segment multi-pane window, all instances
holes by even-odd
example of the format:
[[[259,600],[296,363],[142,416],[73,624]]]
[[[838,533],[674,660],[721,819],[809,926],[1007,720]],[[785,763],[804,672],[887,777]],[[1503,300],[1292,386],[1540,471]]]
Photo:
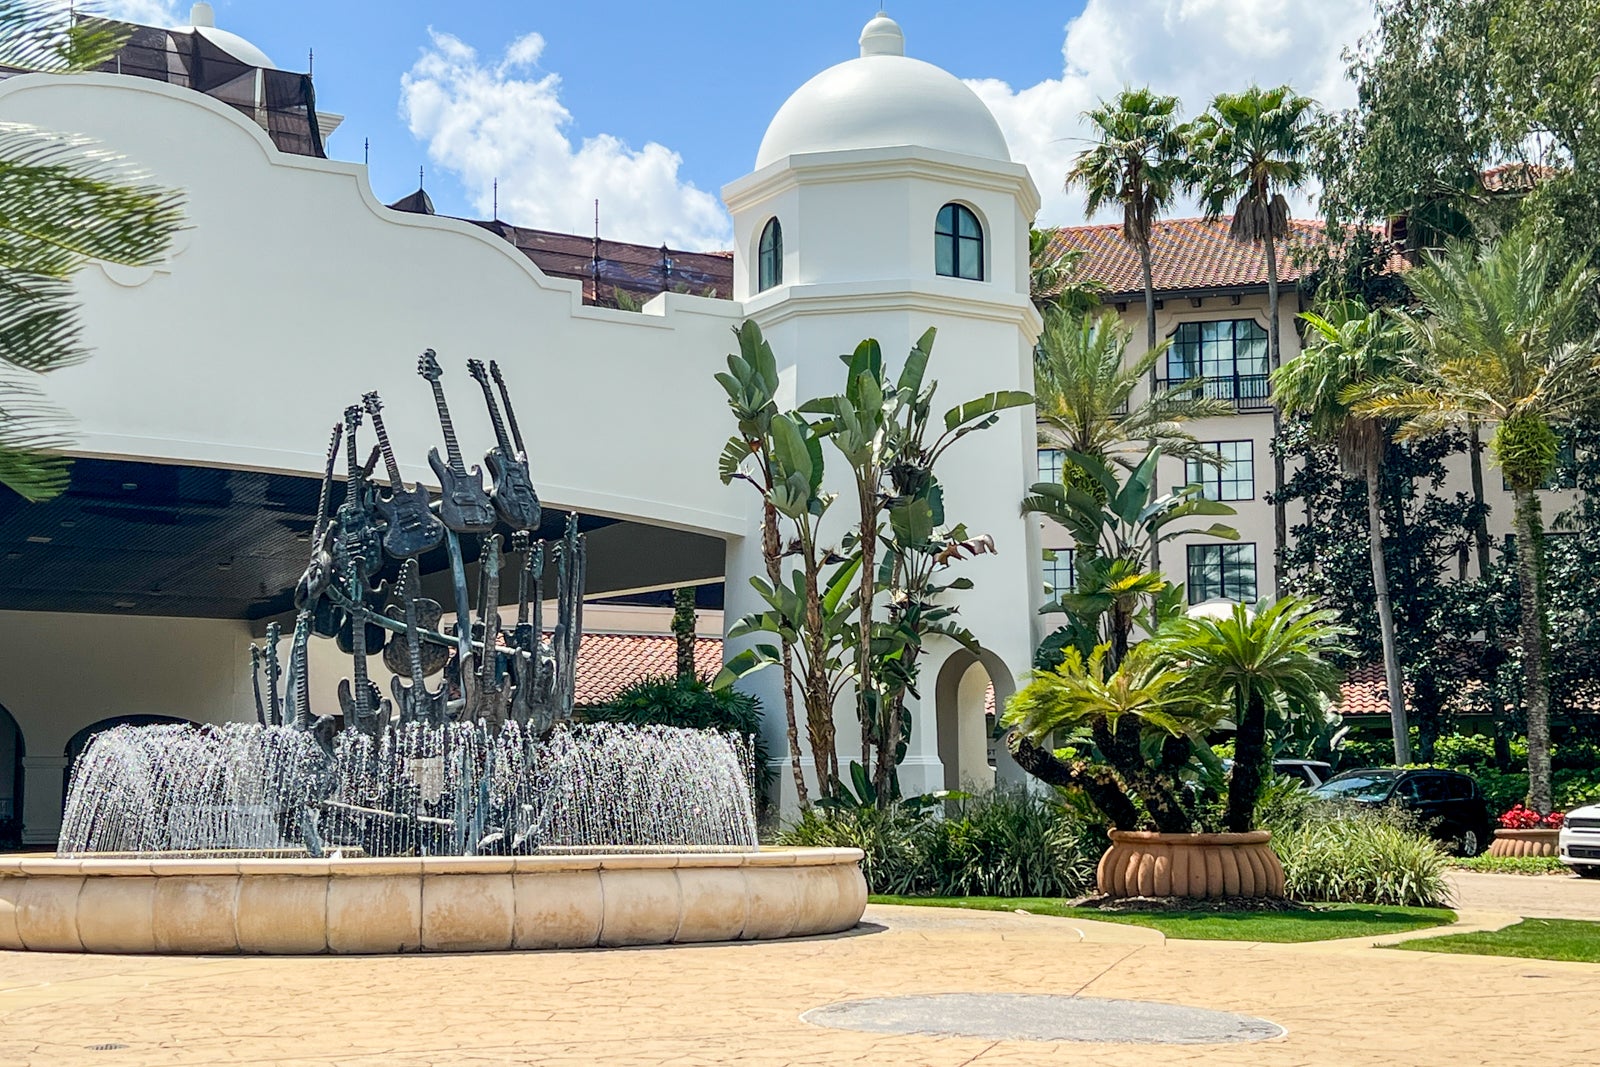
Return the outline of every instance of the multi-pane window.
[[[1215,599],[1254,602],[1257,598],[1256,544],[1195,544],[1188,547],[1187,585],[1189,602],[1193,604]]]
[[[1219,501],[1238,501],[1254,499],[1253,442],[1249,440],[1210,442],[1205,446],[1214,451],[1225,464],[1220,468],[1192,458],[1187,460],[1187,484],[1201,486],[1203,499]]]
[[[943,206],[937,214],[935,234],[936,271],[937,275],[973,280],[982,280],[984,276],[984,240],[982,228],[974,211],[962,205],[951,203]]]
[[[761,234],[758,252],[758,291],[764,291],[782,283],[783,250],[781,226],[777,218],[772,218],[766,225]]]
[[[1059,449],[1048,448],[1039,450],[1037,456],[1039,481],[1057,484],[1061,483],[1063,458],[1063,452]]]
[[[1239,408],[1264,408],[1268,406],[1269,356],[1267,329],[1250,319],[1182,323],[1177,327],[1165,357],[1165,385],[1177,385],[1192,379],[1204,379],[1204,396],[1231,401]]]
[[[1049,593],[1056,596],[1073,591],[1076,586],[1075,561],[1076,549],[1071,547],[1044,549],[1043,578]]]

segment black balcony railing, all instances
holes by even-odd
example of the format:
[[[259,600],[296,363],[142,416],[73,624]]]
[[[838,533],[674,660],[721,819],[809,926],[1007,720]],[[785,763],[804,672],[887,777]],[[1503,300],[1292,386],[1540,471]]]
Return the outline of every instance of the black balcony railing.
[[[1231,376],[1207,377],[1203,379],[1181,378],[1157,378],[1157,390],[1177,389],[1176,397],[1188,396],[1230,402],[1240,412],[1268,411],[1272,408],[1269,378],[1267,374],[1236,374]],[[1182,391],[1182,387],[1187,380],[1195,382],[1193,390]]]

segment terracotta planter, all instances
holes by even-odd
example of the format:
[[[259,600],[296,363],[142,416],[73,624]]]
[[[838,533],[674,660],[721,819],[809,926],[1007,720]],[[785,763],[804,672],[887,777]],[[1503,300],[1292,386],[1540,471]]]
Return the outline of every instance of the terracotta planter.
[[[1558,842],[1559,829],[1553,828],[1538,829],[1499,829],[1494,832],[1494,838],[1488,850],[1488,855],[1503,857],[1553,857],[1559,855]]]
[[[1286,892],[1283,866],[1270,845],[1270,832],[1196,834],[1114,831],[1110,832],[1112,844],[1098,864],[1098,888],[1102,894],[1114,897],[1183,897],[1197,899],[1283,897]]]

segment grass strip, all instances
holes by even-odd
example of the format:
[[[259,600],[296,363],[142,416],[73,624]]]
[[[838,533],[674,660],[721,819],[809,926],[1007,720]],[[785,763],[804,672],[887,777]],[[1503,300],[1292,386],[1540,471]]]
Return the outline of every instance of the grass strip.
[[[1540,919],[1530,918],[1498,931],[1466,933],[1421,939],[1390,947],[1429,952],[1503,956],[1577,962],[1600,963],[1600,922],[1559,919]]]
[[[1308,905],[1293,910],[1276,912],[1180,911],[1146,912],[1117,912],[1070,906],[1061,900],[1048,898],[954,897],[913,897],[873,895],[872,903],[972,909],[1037,914],[1144,926],[1156,929],[1172,939],[1215,940],[1290,943],[1392,934],[1448,924],[1457,920],[1454,912],[1446,909],[1337,903]]]
[[[1517,857],[1481,855],[1476,857],[1456,857],[1447,861],[1450,867],[1481,872],[1524,874],[1532,875],[1567,874],[1571,870],[1556,856],[1525,856]]]

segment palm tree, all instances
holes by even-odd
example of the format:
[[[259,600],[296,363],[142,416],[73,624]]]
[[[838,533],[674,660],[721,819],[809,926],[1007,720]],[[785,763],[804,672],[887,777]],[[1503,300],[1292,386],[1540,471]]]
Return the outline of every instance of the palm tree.
[[[1555,278],[1555,258],[1550,248],[1521,229],[1503,241],[1475,247],[1457,242],[1404,277],[1419,305],[1419,313],[1399,316],[1419,352],[1396,375],[1363,389],[1355,410],[1377,417],[1405,419],[1397,437],[1425,434],[1460,425],[1495,425],[1489,448],[1513,492],[1520,596],[1519,640],[1528,736],[1530,805],[1545,814],[1552,806],[1549,739],[1549,690],[1545,648],[1542,552],[1543,524],[1537,492],[1554,470],[1559,444],[1553,426],[1573,421],[1600,398],[1600,336],[1583,326],[1597,276],[1582,256],[1566,274]]]
[[[85,360],[71,277],[91,260],[134,266],[150,265],[162,257],[182,217],[178,195],[147,183],[141,173],[88,139],[15,123],[0,123],[0,358],[0,483],[33,502],[59,495],[68,485],[68,463],[58,452],[67,445],[58,413],[44,401],[39,375]],[[91,69],[113,57],[123,41],[101,20],[74,18],[58,4],[27,0],[0,0],[0,68],[67,73]]]
[[[1266,89],[1253,85],[1239,93],[1217,95],[1208,111],[1193,123],[1191,139],[1196,162],[1191,183],[1199,195],[1206,218],[1216,219],[1232,206],[1231,239],[1264,247],[1268,277],[1269,357],[1273,372],[1281,365],[1277,244],[1288,237],[1290,210],[1285,194],[1304,183],[1317,107],[1312,99],[1297,94],[1287,85]],[[1287,540],[1286,513],[1283,498],[1285,474],[1281,450],[1274,448],[1275,587],[1282,584],[1282,552]],[[1275,406],[1273,414],[1274,438],[1278,436],[1282,418]]]
[[[1174,621],[1160,643],[1195,691],[1219,702],[1236,725],[1234,763],[1229,777],[1226,822],[1230,832],[1247,832],[1253,828],[1255,811],[1268,758],[1268,729],[1274,718],[1281,727],[1300,717],[1321,716],[1326,705],[1338,697],[1341,672],[1323,655],[1343,651],[1336,643],[1343,632],[1331,611],[1316,609],[1301,598],[1288,597],[1252,610],[1238,603],[1226,618],[1184,617]]]
[[[1104,206],[1119,204],[1122,210],[1122,236],[1140,255],[1148,350],[1157,347],[1151,241],[1154,225],[1161,213],[1172,204],[1188,177],[1187,128],[1178,122],[1179,98],[1157,94],[1147,87],[1127,89],[1083,114],[1094,129],[1093,145],[1079,154],[1065,178],[1066,188],[1080,187],[1086,192],[1086,214],[1091,217]]]
[[[1106,289],[1104,284],[1096,279],[1079,276],[1079,263],[1086,253],[1083,249],[1058,246],[1055,241],[1058,230],[1029,229],[1030,296],[1036,308],[1042,312],[1051,307],[1083,313],[1097,305],[1101,295]]]
[[[1116,463],[1132,471],[1153,446],[1176,458],[1218,464],[1218,456],[1181,427],[1184,421],[1226,414],[1233,410],[1226,402],[1199,396],[1192,380],[1148,396],[1135,406],[1131,400],[1135,389],[1168,348],[1167,341],[1153,346],[1130,364],[1123,362],[1130,334],[1119,326],[1114,313],[1082,314],[1049,307],[1044,312],[1045,326],[1036,350],[1035,391],[1041,442]]]
[[[1272,386],[1280,410],[1305,414],[1313,436],[1336,445],[1341,465],[1348,474],[1363,477],[1366,482],[1371,563],[1397,765],[1403,766],[1411,761],[1402,671],[1396,651],[1394,619],[1384,556],[1380,492],[1380,477],[1392,427],[1391,421],[1356,412],[1348,401],[1352,390],[1396,372],[1403,343],[1402,332],[1393,317],[1353,300],[1338,301],[1326,309],[1326,316],[1306,312],[1299,317],[1310,326],[1303,354],[1273,372]]]

